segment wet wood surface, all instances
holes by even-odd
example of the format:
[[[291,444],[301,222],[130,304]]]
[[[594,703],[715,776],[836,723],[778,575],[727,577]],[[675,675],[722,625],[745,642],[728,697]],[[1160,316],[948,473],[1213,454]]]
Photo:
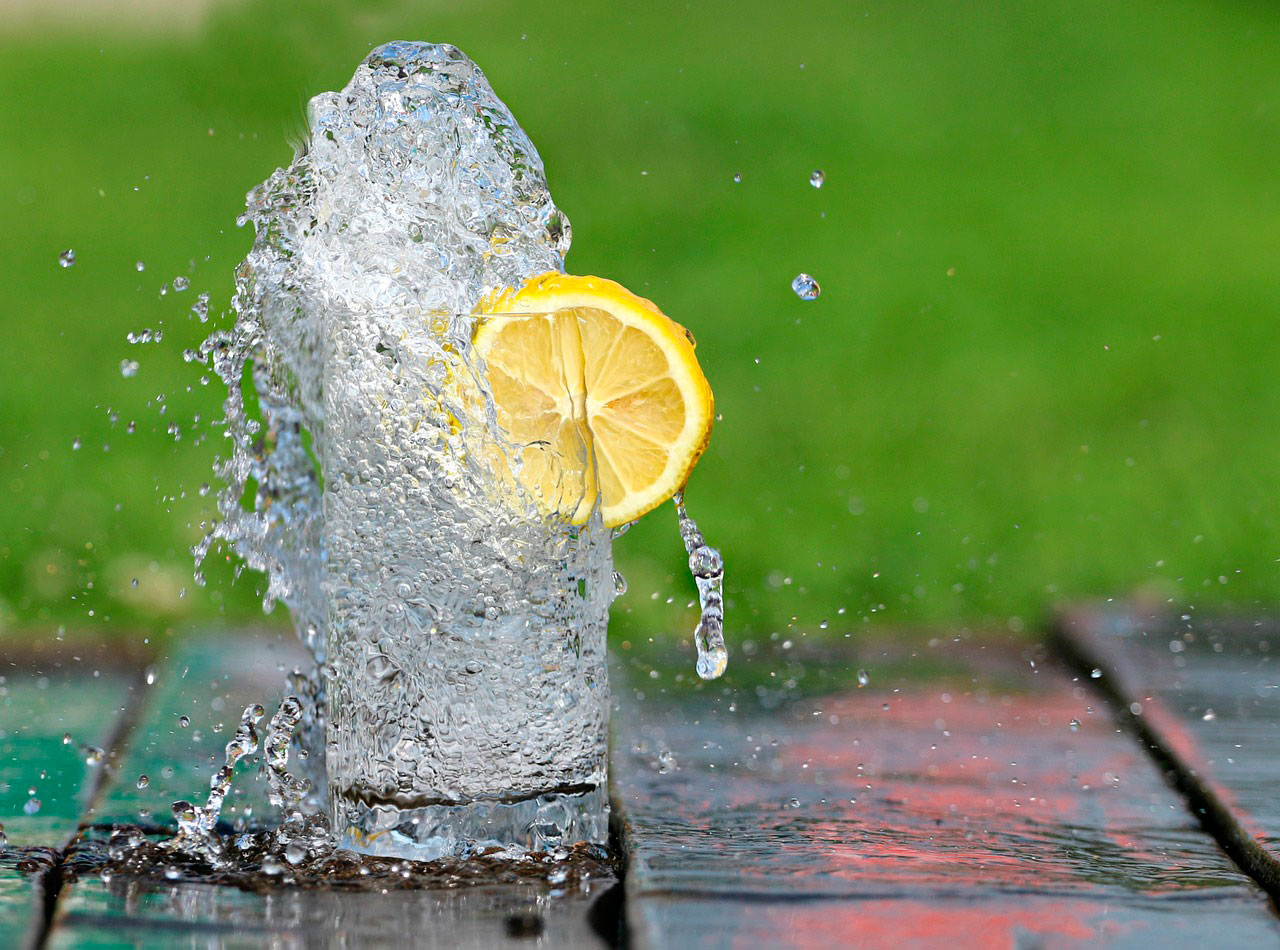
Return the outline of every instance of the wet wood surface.
[[[624,841],[629,851],[627,919],[635,946],[658,947],[850,943],[866,946],[1201,946],[1210,935],[1227,945],[1277,945],[1280,930],[1262,891],[1227,859],[1092,689],[1036,649],[937,642],[886,671],[868,660],[867,686],[858,686],[857,664],[846,664],[843,686],[804,699],[758,687],[657,685],[640,664],[619,694],[624,705],[614,758],[616,794],[625,812]],[[829,656],[820,661],[829,680],[839,665]]]
[[[1280,899],[1280,715],[1280,627],[1272,620],[1202,618],[1123,605],[1100,605],[1066,611],[1058,620],[1056,634],[1063,650],[1110,696],[1126,725],[1165,768],[1205,827],[1275,898]]]
[[[1162,781],[1162,766],[1088,673],[1068,672],[1042,647],[961,640],[850,653],[737,655],[727,679],[711,684],[620,652],[615,665],[614,790],[628,862],[625,891],[626,942],[638,947],[801,946],[1143,946],[1280,946],[1280,926],[1262,890],[1223,853],[1185,799]],[[293,888],[257,893],[192,881],[164,882],[73,875],[76,842],[117,821],[166,820],[174,799],[203,801],[212,769],[248,702],[278,703],[284,671],[299,661],[295,643],[281,634],[177,641],[162,658],[110,664],[98,655],[14,662],[0,687],[0,804],[9,846],[0,857],[0,946],[502,946],[600,947],[619,916],[606,878],[570,898],[535,884],[364,893]],[[1169,678],[1179,692],[1151,705],[1186,709],[1176,755],[1216,774],[1240,763],[1229,807],[1256,827],[1273,828],[1264,763],[1276,738],[1266,703],[1274,700],[1268,666],[1236,645],[1204,654],[1220,680]],[[224,817],[252,821],[268,815],[262,783],[240,769]],[[1146,664],[1157,682],[1187,669]],[[1217,737],[1193,725],[1211,726],[1225,716],[1228,727]],[[33,786],[41,809],[23,814]]]

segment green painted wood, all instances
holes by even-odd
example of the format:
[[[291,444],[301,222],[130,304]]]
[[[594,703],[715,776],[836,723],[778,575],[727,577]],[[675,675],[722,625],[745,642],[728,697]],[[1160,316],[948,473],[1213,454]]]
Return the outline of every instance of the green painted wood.
[[[482,950],[510,945],[564,948],[602,948],[605,944],[589,925],[586,910],[600,888],[573,897],[550,898],[545,889],[526,886],[362,893],[315,890],[284,889],[267,896],[216,886],[186,883],[158,888],[129,882],[94,880],[77,883],[66,899],[49,946],[58,950],[86,950],[90,948],[178,946],[182,947],[255,948],[260,946],[451,948]]]
[[[61,849],[72,839],[89,806],[92,793],[114,765],[111,741],[135,699],[132,673],[113,658],[88,649],[81,655],[66,651],[47,657],[8,662],[0,679],[0,815],[8,845],[0,851],[0,946],[19,947],[39,933],[44,917],[44,874],[57,865]],[[101,749],[102,754],[90,753],[86,747]]]
[[[152,821],[162,823],[170,822],[172,802],[183,798],[200,804],[207,798],[210,776],[223,761],[224,747],[235,731],[246,704],[262,703],[266,710],[262,728],[280,703],[286,672],[305,660],[301,646],[288,632],[267,631],[255,636],[191,636],[173,643],[168,653],[149,666],[145,712],[128,740],[114,778],[95,814],[96,823]],[[265,784],[257,773],[257,754],[240,765],[222,816],[229,820],[266,814]]]
[[[60,948],[159,946],[203,947],[316,946],[492,947],[513,944],[577,948],[602,946],[589,921],[590,907],[614,880],[592,881],[585,891],[554,895],[548,885],[527,885],[365,893],[325,889],[282,888],[263,895],[205,883],[150,884],[117,876],[108,881],[89,876],[68,884],[61,893],[49,946]],[[305,658],[290,635],[268,633],[252,638],[193,639],[177,644],[171,656],[157,664],[145,713],[123,755],[114,783],[106,791],[97,812],[99,822],[136,821],[143,816],[167,822],[170,804],[177,798],[204,801],[210,776],[247,703],[263,702],[269,718],[281,698],[285,673]],[[238,771],[223,817],[271,821],[273,817],[250,759]],[[145,788],[137,788],[140,773],[149,776]]]

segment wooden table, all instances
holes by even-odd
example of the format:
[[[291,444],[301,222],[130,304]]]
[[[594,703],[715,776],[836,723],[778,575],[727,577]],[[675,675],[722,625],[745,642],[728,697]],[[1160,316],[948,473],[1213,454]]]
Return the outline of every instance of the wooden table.
[[[200,882],[151,883],[71,874],[77,846],[96,824],[166,818],[170,801],[202,798],[213,764],[246,703],[277,703],[284,671],[297,661],[296,645],[279,632],[169,640],[158,656],[125,656],[108,648],[46,643],[8,658],[0,687],[0,812],[9,844],[0,856],[0,946],[336,946],[718,947],[722,946],[1017,947],[1280,947],[1280,922],[1268,897],[1280,820],[1277,677],[1253,627],[1240,636],[1171,623],[1185,647],[1168,648],[1170,621],[1115,609],[1064,614],[1051,647],[961,636],[910,648],[884,643],[833,650],[791,647],[737,654],[724,681],[699,684],[687,656],[676,669],[624,649],[615,653],[613,790],[626,877],[563,893],[535,883],[372,894],[286,887],[264,895]],[[261,783],[244,771],[229,802],[237,815],[270,815]]]

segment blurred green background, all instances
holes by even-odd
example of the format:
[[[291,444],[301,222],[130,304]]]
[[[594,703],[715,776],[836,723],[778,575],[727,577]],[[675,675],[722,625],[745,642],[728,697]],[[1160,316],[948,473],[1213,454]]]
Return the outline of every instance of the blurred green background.
[[[1274,606],[1280,593],[1280,382],[1280,56],[1280,8],[1249,2],[772,2],[618,4],[264,1],[169,5],[132,0],[0,7],[0,198],[6,226],[0,230],[0,631],[10,639],[58,627],[144,632],[260,620],[260,579],[218,564],[204,590],[192,585],[189,550],[211,505],[200,493],[219,445],[220,388],[179,356],[210,330],[189,315],[201,291],[221,315],[250,235],[234,226],[246,190],[288,160],[310,95],[343,86],[369,48],[392,37],[453,42],[479,62],[541,150],[556,199],[574,223],[570,271],[607,275],[650,297],[693,330],[723,418],[687,492],[691,508],[727,557],[731,641],[804,632],[838,637],[878,623],[924,631],[967,625],[1032,631],[1061,599],[1142,593],[1178,608]],[[688,635],[692,590],[670,510],[658,510],[614,546],[631,590],[616,606],[620,636]],[[788,287],[802,269],[822,282],[821,299],[802,303]],[[130,346],[126,333],[163,329],[163,342]],[[58,267],[62,249],[75,249],[74,267]],[[160,294],[180,274],[191,289]]]

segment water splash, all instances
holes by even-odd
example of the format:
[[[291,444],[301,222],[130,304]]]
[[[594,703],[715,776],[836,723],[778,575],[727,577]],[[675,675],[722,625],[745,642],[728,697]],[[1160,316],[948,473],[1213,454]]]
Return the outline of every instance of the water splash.
[[[257,750],[259,739],[255,725],[266,715],[262,704],[251,704],[245,708],[239,725],[232,739],[225,746],[225,764],[215,772],[210,781],[210,792],[206,805],[201,807],[184,800],[173,803],[172,814],[178,826],[177,834],[167,844],[170,849],[202,857],[215,867],[226,865],[227,860],[215,829],[226,796],[230,789],[236,762]]]
[[[303,716],[303,705],[296,696],[289,696],[283,702],[269,723],[264,748],[265,757],[264,766],[266,770],[269,790],[268,797],[271,804],[282,811],[286,823],[303,816],[303,803],[311,789],[311,782],[304,778],[299,778],[288,771],[289,749],[293,735]]]
[[[684,502],[683,492],[677,492],[673,498],[677,513],[680,533],[689,558],[689,566],[698,590],[701,614],[694,636],[698,655],[696,671],[703,680],[716,679],[724,673],[729,660],[723,634],[723,560],[719,551],[707,545],[695,521],[688,515]]]

